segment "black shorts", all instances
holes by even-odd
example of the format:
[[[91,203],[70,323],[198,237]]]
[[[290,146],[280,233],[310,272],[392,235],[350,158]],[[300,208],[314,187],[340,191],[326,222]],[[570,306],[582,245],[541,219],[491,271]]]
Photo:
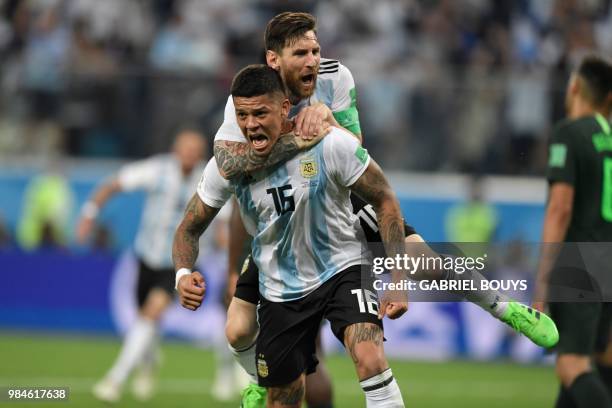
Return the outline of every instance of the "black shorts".
[[[554,350],[561,354],[592,355],[599,352],[604,352],[610,339],[610,333],[612,321],[612,303],[608,302],[551,302],[550,307],[550,314],[557,326],[559,333],[559,341]]]
[[[384,247],[380,244],[382,241],[379,231],[375,213],[372,206],[363,200],[355,194],[351,194],[350,197],[354,214],[358,216],[360,223],[365,235],[367,242],[375,244],[371,246],[372,253],[374,257],[384,257]],[[258,277],[258,269],[254,262],[250,261],[252,257],[248,256],[243,266],[239,279],[238,279],[234,296],[250,303],[257,304],[259,300]],[[406,237],[416,234],[416,230],[411,226],[405,223],[404,226]]]
[[[160,288],[167,292],[172,297],[176,296],[174,288],[175,284],[175,273],[174,268],[163,268],[159,269],[150,267],[140,259],[138,259],[139,271],[137,285],[137,299],[139,308],[143,306],[149,293],[155,288]]]
[[[259,301],[259,295],[258,268],[249,255],[245,260],[239,277],[237,281],[234,296],[238,298],[253,304],[257,304]]]
[[[382,321],[377,318],[378,306],[377,293],[373,286],[373,279],[362,278],[361,266],[357,265],[340,272],[304,298],[287,302],[270,302],[262,297],[258,311],[258,318],[260,330],[256,345],[256,362],[258,371],[259,385],[266,387],[282,386],[295,380],[303,373],[308,374],[314,372],[318,361],[316,357],[316,339],[322,319],[330,320],[332,332],[343,344],[345,327],[355,323],[373,323],[382,328]]]

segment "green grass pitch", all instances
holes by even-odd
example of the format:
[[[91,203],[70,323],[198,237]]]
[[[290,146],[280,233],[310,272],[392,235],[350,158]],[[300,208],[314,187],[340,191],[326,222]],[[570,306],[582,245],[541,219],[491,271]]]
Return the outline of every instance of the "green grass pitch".
[[[401,389],[407,407],[446,407],[450,408],[475,407],[498,408],[505,407],[553,407],[557,386],[552,367],[528,366],[506,363],[482,363],[463,361],[435,363],[431,362],[391,361],[391,366]],[[76,337],[0,332],[0,386],[67,386],[71,389],[69,402],[29,402],[9,403],[0,401],[0,407],[106,407],[90,395],[90,387],[109,367],[119,350],[120,342],[115,338]],[[224,404],[217,402],[209,395],[214,373],[214,358],[210,351],[200,349],[188,343],[166,342],[163,347],[163,364],[159,377],[160,381],[158,394],[147,404],[136,401],[127,393],[117,407],[239,407],[238,400]],[[334,355],[326,358],[334,383],[335,407],[362,407],[366,405],[348,357]]]

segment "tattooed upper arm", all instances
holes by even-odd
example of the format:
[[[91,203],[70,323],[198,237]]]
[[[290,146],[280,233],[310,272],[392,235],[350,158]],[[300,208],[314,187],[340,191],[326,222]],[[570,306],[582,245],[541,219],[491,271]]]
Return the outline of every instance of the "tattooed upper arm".
[[[378,164],[371,158],[368,168],[350,188],[355,193],[359,195],[364,200],[375,207],[379,206],[382,202],[389,194],[393,195],[393,192],[387,180]]]
[[[193,196],[187,206],[185,212],[184,221],[188,221],[186,227],[191,230],[201,233],[203,233],[220,209],[211,207],[204,203],[196,193]]]
[[[249,147],[248,143],[223,140],[218,140],[214,142],[214,155],[221,175],[226,179],[231,179],[237,176],[244,174],[247,168]]]

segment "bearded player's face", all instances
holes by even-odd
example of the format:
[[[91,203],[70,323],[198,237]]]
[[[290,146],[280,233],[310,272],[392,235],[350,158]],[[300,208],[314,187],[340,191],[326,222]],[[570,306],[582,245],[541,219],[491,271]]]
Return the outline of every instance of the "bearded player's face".
[[[294,98],[303,99],[311,96],[315,91],[317,75],[319,70],[320,58],[320,47],[316,35],[314,31],[307,31],[304,35],[286,45],[282,50],[281,53],[276,55],[276,65],[290,94]]]

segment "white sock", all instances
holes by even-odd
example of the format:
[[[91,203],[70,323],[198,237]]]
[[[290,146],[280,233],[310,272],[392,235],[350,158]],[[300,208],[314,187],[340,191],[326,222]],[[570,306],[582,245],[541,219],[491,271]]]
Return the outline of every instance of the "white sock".
[[[107,377],[117,384],[123,384],[136,365],[143,361],[144,356],[151,347],[151,345],[155,340],[156,322],[142,317],[137,319],[134,325],[129,331],[123,343],[121,351],[117,359],[108,374]]]
[[[213,345],[216,364],[216,372],[215,379],[224,379],[231,378],[235,365],[235,361],[232,354],[225,345],[228,343],[215,342]]]
[[[249,376],[251,382],[257,385],[258,381],[255,358],[256,341],[251,345],[244,349],[239,350],[235,349],[230,345],[228,344],[229,349],[235,358],[236,360]]]
[[[153,335],[153,338],[149,346],[143,355],[139,365],[142,368],[146,370],[155,370],[159,366],[160,362],[160,347],[159,328],[156,324]]]
[[[404,405],[401,393],[396,381],[393,377],[391,369],[389,368],[383,372],[360,382],[361,387],[364,391],[366,398],[366,408],[403,408]]]
[[[505,296],[501,297],[496,295],[494,303],[489,303],[483,302],[481,303],[477,303],[480,307],[487,311],[495,317],[499,319],[501,318],[507,309],[509,301],[509,298]]]

